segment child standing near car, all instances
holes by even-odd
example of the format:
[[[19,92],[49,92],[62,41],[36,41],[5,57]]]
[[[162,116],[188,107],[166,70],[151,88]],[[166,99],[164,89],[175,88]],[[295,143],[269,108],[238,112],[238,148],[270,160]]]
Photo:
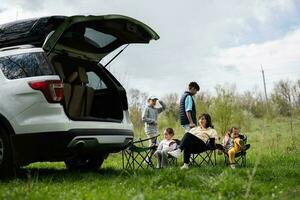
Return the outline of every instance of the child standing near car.
[[[149,142],[149,146],[151,146],[156,145],[157,141],[157,138],[154,137],[157,136],[158,131],[157,120],[159,113],[161,113],[166,108],[165,104],[161,101],[159,101],[161,107],[157,108],[155,107],[158,99],[156,96],[150,96],[148,99],[148,104],[145,108],[142,115],[142,120],[145,124],[145,131],[148,138],[152,138]]]
[[[157,158],[158,159],[157,168],[162,168],[167,166],[168,162],[168,152],[175,150],[177,148],[177,144],[175,140],[173,140],[174,132],[175,131],[171,128],[167,128],[164,132],[164,139],[160,142],[156,151],[154,154]]]

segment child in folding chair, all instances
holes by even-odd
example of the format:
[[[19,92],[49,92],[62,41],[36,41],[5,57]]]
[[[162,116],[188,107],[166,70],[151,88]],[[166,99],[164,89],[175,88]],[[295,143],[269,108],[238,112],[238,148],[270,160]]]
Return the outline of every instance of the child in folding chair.
[[[233,128],[230,128],[230,130],[229,128],[225,134],[224,138],[222,142],[222,147],[223,147],[222,151],[228,152],[230,148],[231,149],[233,147],[234,141],[231,135],[231,129]]]
[[[168,152],[175,150],[177,148],[177,144],[175,140],[172,139],[174,135],[174,130],[171,128],[167,128],[164,132],[164,139],[160,142],[156,151],[154,154],[157,158],[158,159],[157,168],[163,168],[167,166],[168,164]]]
[[[228,154],[230,167],[233,169],[235,169],[235,154],[239,152],[241,149],[243,145],[243,143],[241,139],[240,140],[240,135],[238,129],[239,128],[233,127],[230,129],[230,133],[226,133],[226,134],[223,141],[223,146],[225,150]],[[232,136],[231,138],[231,134],[233,134]]]

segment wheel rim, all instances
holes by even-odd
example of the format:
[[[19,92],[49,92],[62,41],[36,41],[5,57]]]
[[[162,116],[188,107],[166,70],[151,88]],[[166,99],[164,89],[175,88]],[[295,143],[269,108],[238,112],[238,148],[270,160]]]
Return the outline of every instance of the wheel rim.
[[[2,138],[0,138],[0,164],[1,164],[3,160],[4,150],[4,146]]]

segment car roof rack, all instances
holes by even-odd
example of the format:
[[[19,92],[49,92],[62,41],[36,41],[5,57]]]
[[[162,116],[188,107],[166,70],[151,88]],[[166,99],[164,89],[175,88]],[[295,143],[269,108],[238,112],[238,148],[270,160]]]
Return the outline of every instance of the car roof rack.
[[[0,51],[5,51],[9,50],[22,49],[33,48],[36,46],[32,45],[28,44],[29,45],[21,45],[8,47],[2,48],[0,48]]]

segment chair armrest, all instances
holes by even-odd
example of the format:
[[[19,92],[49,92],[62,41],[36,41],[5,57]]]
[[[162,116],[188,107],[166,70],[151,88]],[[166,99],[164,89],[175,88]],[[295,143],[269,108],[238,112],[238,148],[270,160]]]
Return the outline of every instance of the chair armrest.
[[[216,149],[215,138],[208,138],[210,139],[206,142],[206,146],[208,147],[208,149],[212,150]]]
[[[156,135],[156,136],[144,139],[140,139],[133,142],[133,144],[142,143],[146,141],[148,141],[156,138],[160,135]]]

